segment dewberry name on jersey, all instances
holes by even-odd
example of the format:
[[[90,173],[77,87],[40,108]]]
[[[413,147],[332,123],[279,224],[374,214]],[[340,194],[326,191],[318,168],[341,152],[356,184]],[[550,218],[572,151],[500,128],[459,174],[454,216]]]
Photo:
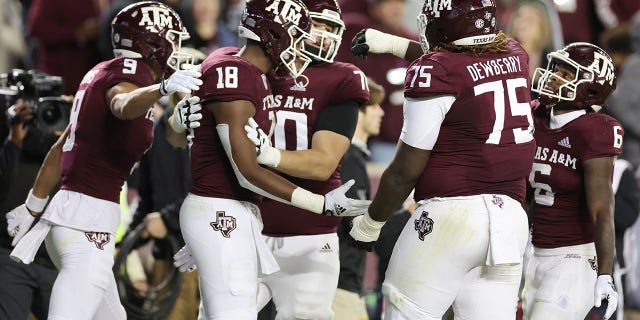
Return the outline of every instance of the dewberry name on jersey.
[[[562,164],[567,167],[569,167],[575,170],[576,168],[577,158],[573,157],[568,154],[560,152],[558,150],[550,148],[538,146],[536,152],[534,159],[540,161],[557,164]]]
[[[270,103],[263,103],[263,110],[271,109],[275,108],[290,109],[313,110],[313,106],[315,98],[296,97],[292,96],[284,95],[275,95],[271,97]]]
[[[507,57],[491,60],[484,62],[477,62],[466,66],[467,69],[471,77],[474,82],[488,77],[497,76],[513,73],[518,73],[522,72],[521,66],[520,57],[516,56]]]

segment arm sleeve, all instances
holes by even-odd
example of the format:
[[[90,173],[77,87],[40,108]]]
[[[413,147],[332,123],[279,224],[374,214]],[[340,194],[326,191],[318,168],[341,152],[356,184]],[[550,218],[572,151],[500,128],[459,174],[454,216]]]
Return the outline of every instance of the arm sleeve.
[[[446,115],[455,101],[455,97],[451,95],[422,99],[406,98],[404,104],[404,121],[400,137],[403,142],[413,147],[425,150],[432,150],[438,137],[440,127]]]
[[[337,133],[346,137],[350,140],[353,137],[358,119],[358,111],[359,103],[354,100],[349,100],[329,107],[322,110],[317,119],[316,122],[315,132],[322,130],[328,130]]]

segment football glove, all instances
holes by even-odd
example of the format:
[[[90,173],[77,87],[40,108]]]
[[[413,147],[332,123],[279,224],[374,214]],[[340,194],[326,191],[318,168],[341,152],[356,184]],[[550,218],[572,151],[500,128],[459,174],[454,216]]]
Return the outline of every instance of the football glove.
[[[173,263],[175,267],[179,269],[180,272],[192,272],[197,269],[197,267],[192,255],[189,247],[185,244],[173,257],[174,261]]]
[[[257,159],[258,163],[261,164],[276,168],[280,162],[281,158],[281,154],[279,150],[271,146],[270,137],[260,128],[253,118],[249,118],[248,123],[249,124],[244,126],[247,136],[256,147]]]
[[[356,217],[352,220],[350,229],[348,233],[352,245],[363,250],[372,251],[375,243],[379,237],[380,231],[385,222],[380,222],[372,219],[367,212],[367,213]]]
[[[7,224],[7,230],[9,235],[13,238],[12,242],[12,246],[15,246],[20,240],[28,231],[35,220],[35,218],[30,213],[25,204],[22,204],[12,210],[6,214]]]
[[[196,96],[186,96],[175,106],[173,116],[173,120],[170,124],[172,128],[175,132],[183,132],[188,129],[194,129],[200,127],[200,122],[198,121],[202,119],[202,115],[200,112],[202,108],[199,102],[200,98]]]
[[[617,293],[611,276],[606,274],[598,276],[596,281],[594,293],[594,307],[600,307],[602,299],[606,299],[608,303],[607,308],[605,312],[603,320],[608,320],[617,308],[618,302],[618,293]]]
[[[160,93],[165,96],[175,92],[181,92],[187,94],[191,93],[193,91],[197,91],[203,83],[199,78],[201,77],[200,69],[200,65],[193,66],[189,66],[188,69],[176,71],[166,79],[163,79],[160,84]]]
[[[352,41],[351,51],[354,55],[364,59],[368,56],[369,53],[391,53],[396,56],[404,59],[408,47],[410,42],[408,39],[385,33],[378,31],[379,30],[368,28],[370,29],[364,29],[358,32],[354,37]]]
[[[325,194],[324,199],[324,205],[323,214],[329,216],[339,216],[343,217],[348,216],[358,216],[364,214],[367,210],[371,201],[369,200],[361,200],[348,198],[345,194],[352,187],[356,180],[351,179],[339,187]]]

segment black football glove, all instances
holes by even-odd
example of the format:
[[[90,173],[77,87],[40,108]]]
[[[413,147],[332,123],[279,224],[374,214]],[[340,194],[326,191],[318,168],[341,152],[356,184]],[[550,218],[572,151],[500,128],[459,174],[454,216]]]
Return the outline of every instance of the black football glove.
[[[366,59],[369,52],[369,46],[366,42],[365,34],[367,30],[368,29],[363,29],[357,33],[352,40],[351,49],[352,54],[363,59]]]

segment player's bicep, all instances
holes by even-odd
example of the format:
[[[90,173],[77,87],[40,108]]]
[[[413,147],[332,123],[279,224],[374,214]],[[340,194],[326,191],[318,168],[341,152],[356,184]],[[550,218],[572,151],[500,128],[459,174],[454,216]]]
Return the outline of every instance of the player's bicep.
[[[312,138],[312,149],[318,151],[327,156],[324,158],[333,163],[329,166],[335,168],[346,152],[350,144],[350,140],[343,135],[327,130],[315,132]]]
[[[405,98],[403,109],[404,115],[404,120],[400,138],[404,143],[415,148],[426,150],[432,150],[438,137],[441,125],[446,115],[455,101],[455,97],[450,94],[445,96],[441,96],[423,99]]]
[[[113,86],[106,91],[105,98],[106,103],[110,109],[113,114],[117,114],[122,111],[120,109],[124,104],[125,95],[139,88],[135,84],[128,82],[122,82]]]

